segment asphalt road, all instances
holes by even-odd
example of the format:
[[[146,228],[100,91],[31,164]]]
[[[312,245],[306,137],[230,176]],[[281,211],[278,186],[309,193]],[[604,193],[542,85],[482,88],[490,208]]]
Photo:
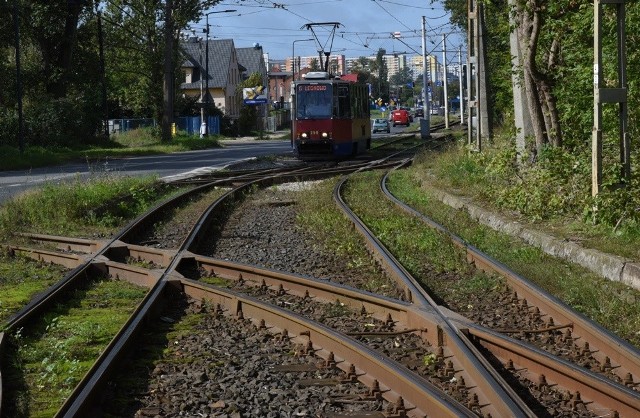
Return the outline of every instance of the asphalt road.
[[[41,186],[48,183],[54,183],[104,174],[105,173],[134,176],[156,175],[161,178],[174,176],[185,177],[195,174],[214,171],[234,162],[253,157],[275,154],[282,154],[291,153],[290,141],[286,140],[235,140],[223,142],[223,147],[219,148],[162,155],[125,158],[110,158],[95,162],[73,163],[58,166],[16,171],[0,171],[0,205],[4,204],[7,200],[27,190]]]

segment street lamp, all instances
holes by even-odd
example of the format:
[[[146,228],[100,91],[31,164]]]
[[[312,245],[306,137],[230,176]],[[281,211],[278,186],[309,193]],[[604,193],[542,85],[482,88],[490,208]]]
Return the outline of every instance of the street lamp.
[[[205,84],[206,88],[205,97],[206,97],[205,102],[206,109],[205,114],[208,118],[209,112],[209,54],[209,27],[208,18],[210,14],[225,13],[235,12],[238,10],[232,9],[217,11],[213,11],[205,14],[206,18],[206,28],[204,31],[206,34],[206,44],[205,48],[206,70],[205,68],[206,75]],[[209,130],[208,121],[205,122],[205,131],[204,136],[208,136]]]
[[[314,41],[314,38],[308,38],[310,39],[306,39],[294,40],[292,44],[292,79],[295,80],[295,60],[296,62],[295,53],[295,43],[297,42]]]

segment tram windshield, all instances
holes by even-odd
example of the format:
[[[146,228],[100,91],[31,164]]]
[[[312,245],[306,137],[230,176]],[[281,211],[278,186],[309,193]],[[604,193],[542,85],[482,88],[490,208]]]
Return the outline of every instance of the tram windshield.
[[[299,84],[296,89],[296,119],[312,119],[329,118],[332,116],[333,104],[333,93],[331,84]]]

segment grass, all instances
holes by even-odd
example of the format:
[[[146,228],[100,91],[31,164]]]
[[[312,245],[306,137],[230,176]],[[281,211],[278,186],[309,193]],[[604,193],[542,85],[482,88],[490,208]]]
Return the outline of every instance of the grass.
[[[9,257],[5,255],[0,255],[0,305],[0,322],[4,322],[28,303],[35,295],[57,282],[64,272],[64,268],[56,266],[40,263],[20,257]]]
[[[582,213],[557,215],[556,213],[545,213],[542,220],[524,216],[512,210],[504,209],[497,204],[496,192],[502,192],[507,186],[499,176],[491,173],[491,169],[501,162],[493,157],[505,148],[504,139],[500,139],[491,144],[486,144],[482,154],[469,153],[466,147],[459,145],[466,141],[466,133],[457,133],[459,142],[438,153],[426,153],[419,157],[411,170],[414,174],[415,181],[422,185],[421,191],[426,193],[430,187],[445,190],[456,195],[470,197],[483,206],[508,216],[536,230],[544,230],[551,234],[570,241],[577,242],[586,247],[617,255],[633,260],[640,260],[640,226],[630,221],[624,222],[617,227],[600,224],[594,224],[584,217]]]
[[[424,187],[422,175],[424,168],[418,165],[407,170],[397,171],[392,175],[389,184],[389,189],[399,198],[489,255],[502,262],[521,275],[559,298],[578,311],[593,319],[635,345],[640,347],[640,292],[620,283],[608,281],[581,267],[548,255],[541,250],[530,246],[518,239],[500,233],[471,219],[465,211],[459,211],[441,203],[429,193],[429,189]],[[624,322],[619,319],[628,318]]]
[[[370,280],[364,290],[375,292],[388,285],[378,267],[371,264],[370,257],[363,244],[361,237],[354,232],[350,223],[338,209],[332,199],[332,193],[335,182],[328,180],[320,182],[312,188],[300,191],[298,203],[299,209],[296,221],[301,227],[306,229],[326,248],[340,256],[348,259],[348,268],[369,274]]]
[[[394,194],[488,254],[504,263],[520,274],[633,344],[640,347],[640,292],[619,283],[606,280],[581,267],[547,255],[538,249],[479,224],[468,217],[464,211],[458,211],[437,201],[421,186],[423,167],[417,166],[393,173],[389,186]],[[447,299],[465,300],[467,295],[493,291],[504,286],[502,279],[476,271],[466,263],[464,255],[453,245],[448,237],[436,232],[417,219],[407,215],[384,197],[378,188],[380,173],[368,172],[355,175],[349,181],[344,197],[352,208],[412,275],[438,300],[446,303]],[[326,247],[332,248],[339,254],[364,262],[367,256],[354,231],[346,225],[331,199],[332,182],[327,181],[306,192],[298,219],[304,227],[309,228]],[[629,318],[623,322],[619,318]]]
[[[11,334],[10,341],[11,360],[6,383],[9,389],[5,394],[9,408],[6,416],[25,417],[49,417],[54,415],[100,354],[126,321],[148,290],[128,283],[103,279],[93,281],[84,289],[75,290],[65,305],[58,305],[45,314],[28,330],[20,329]]]
[[[4,170],[15,170],[54,165],[60,164],[71,161],[99,160],[107,158],[116,158],[128,156],[134,156],[162,154],[219,147],[219,140],[224,137],[213,135],[206,139],[201,139],[196,135],[189,135],[181,131],[167,143],[161,141],[159,136],[154,128],[141,128],[111,136],[109,141],[99,144],[92,144],[74,148],[66,147],[51,147],[27,146],[22,154],[17,148],[5,146],[0,147],[0,167]]]
[[[86,181],[78,178],[72,181],[59,184],[49,183],[37,191],[27,193],[9,201],[0,208],[0,241],[12,240],[14,232],[33,232],[71,236],[108,236],[116,228],[123,226],[126,221],[131,219],[146,210],[159,199],[176,191],[170,186],[156,183],[155,178],[149,177],[140,178],[126,177],[105,174],[95,176]]]
[[[345,198],[352,209],[365,223],[398,260],[425,288],[431,289],[435,294],[446,291],[441,278],[453,272],[466,276],[471,276],[475,273],[468,264],[464,262],[464,255],[447,236],[427,227],[417,219],[403,213],[393,204],[383,196],[378,187],[381,172],[368,172],[352,176],[345,191]]]

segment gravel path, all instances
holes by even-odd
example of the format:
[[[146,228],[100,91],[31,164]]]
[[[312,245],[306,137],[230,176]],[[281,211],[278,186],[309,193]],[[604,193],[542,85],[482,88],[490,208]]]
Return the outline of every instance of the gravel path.
[[[216,314],[215,310],[191,301],[182,300],[165,310],[159,320],[153,323],[146,344],[137,348],[137,355],[156,353],[157,357],[145,367],[135,355],[132,362],[113,382],[127,380],[132,371],[141,378],[137,386],[114,385],[102,407],[108,416],[159,417],[223,417],[230,418],[253,417],[281,418],[288,417],[321,417],[336,413],[363,411],[382,411],[390,406],[385,400],[369,396],[369,388],[358,382],[346,382],[344,372],[334,367],[323,368],[324,361],[311,353],[307,354],[289,340],[271,334],[265,329],[258,329],[248,320],[240,320]],[[306,371],[298,371],[286,365],[303,365]],[[189,328],[179,332],[171,331],[185,323]],[[170,340],[166,341],[156,336],[164,332]],[[331,379],[333,383],[325,384],[326,379]]]
[[[272,269],[294,273],[332,281],[363,289],[369,289],[377,293],[396,298],[401,298],[402,292],[398,290],[394,282],[387,278],[377,269],[373,268],[361,269],[350,266],[346,260],[322,246],[311,234],[296,225],[297,208],[295,191],[286,191],[269,188],[258,192],[242,203],[231,215],[214,244],[205,255],[262,266]],[[371,283],[376,283],[375,288],[371,288]]]

